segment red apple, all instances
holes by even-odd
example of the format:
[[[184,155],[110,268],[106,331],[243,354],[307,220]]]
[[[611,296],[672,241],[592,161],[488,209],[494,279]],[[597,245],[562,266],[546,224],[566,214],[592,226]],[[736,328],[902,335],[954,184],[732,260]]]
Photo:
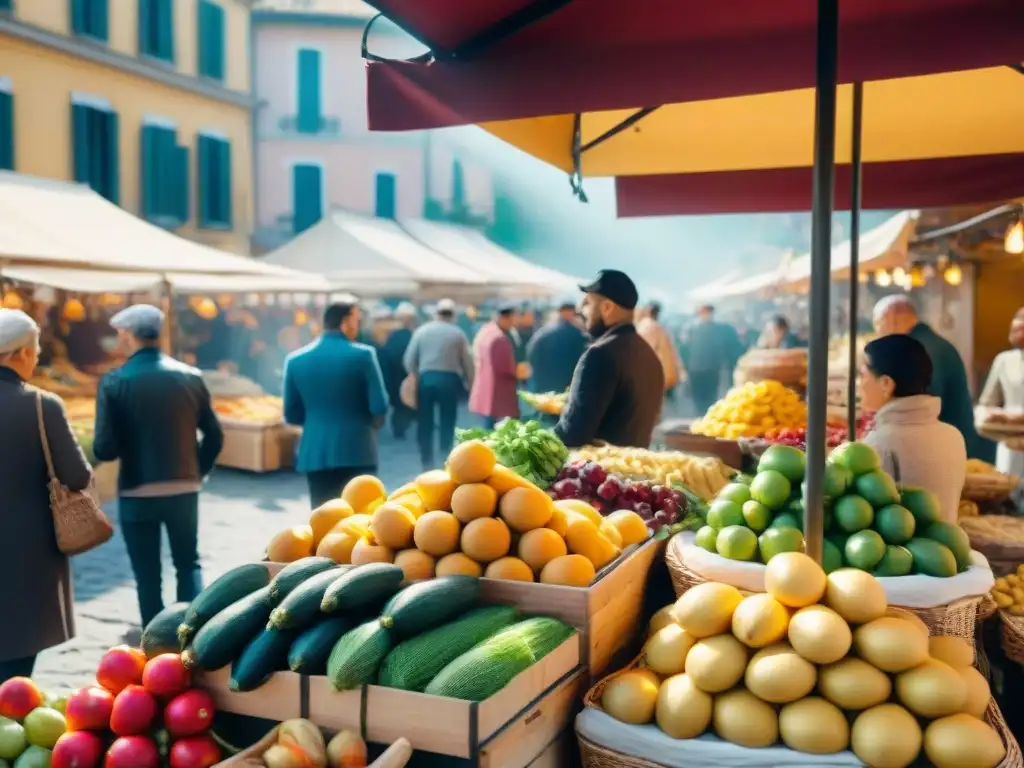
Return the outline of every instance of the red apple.
[[[14,677],[5,681],[0,687],[0,716],[20,721],[34,709],[42,705],[44,701],[44,695],[28,677]]]
[[[168,653],[159,655],[149,660],[145,666],[142,679],[142,686],[159,700],[169,700],[188,689],[191,681],[191,675],[182,662],[180,654],[174,653]]]
[[[57,741],[53,748],[51,758],[51,768],[98,768],[103,755],[103,740],[95,734],[87,731],[78,731],[64,733]]]
[[[180,738],[188,736],[198,735],[207,731],[211,725],[215,711],[214,701],[210,695],[204,691],[197,689],[192,689],[177,696],[168,703],[164,712],[164,726],[173,738]]]
[[[146,656],[140,649],[132,648],[126,645],[120,645],[110,649],[101,659],[97,669],[96,679],[99,685],[116,695],[127,686],[141,683],[146,660]]]
[[[110,720],[110,728],[117,736],[126,736],[140,734],[148,730],[157,718],[158,712],[158,705],[155,697],[140,685],[129,685],[115,697]]]
[[[153,740],[145,736],[134,735],[121,737],[115,740],[108,750],[104,763],[104,768],[159,768],[160,758],[158,748]]]
[[[174,743],[170,750],[169,759],[170,768],[210,768],[218,764],[221,759],[221,750],[216,741],[210,735],[200,735],[180,739]]]
[[[94,686],[77,690],[68,698],[65,710],[67,729],[71,731],[105,730],[109,728],[114,699],[113,695],[105,689]]]

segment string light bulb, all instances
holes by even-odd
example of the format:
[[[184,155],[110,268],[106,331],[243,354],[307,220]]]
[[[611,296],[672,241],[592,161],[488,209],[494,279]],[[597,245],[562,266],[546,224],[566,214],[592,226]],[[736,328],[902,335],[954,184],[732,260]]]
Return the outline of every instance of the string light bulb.
[[[919,288],[924,287],[927,281],[923,269],[920,264],[913,264],[909,274],[909,283],[912,288]]]
[[[1017,255],[1024,254],[1024,221],[1019,213],[1014,221],[1008,228],[1005,234],[1004,241],[1004,249],[1006,253]]]
[[[3,294],[0,304],[4,309],[21,310],[24,308],[24,303],[20,295],[11,289]]]
[[[295,312],[293,321],[295,326],[301,327],[306,325],[310,322],[310,318],[307,312],[303,309],[299,309]]]
[[[956,263],[951,263],[943,270],[943,279],[948,285],[956,287],[962,284],[963,277],[961,267]]]
[[[874,278],[876,286],[881,287],[888,287],[892,285],[893,281],[889,273],[885,269],[876,271]]]

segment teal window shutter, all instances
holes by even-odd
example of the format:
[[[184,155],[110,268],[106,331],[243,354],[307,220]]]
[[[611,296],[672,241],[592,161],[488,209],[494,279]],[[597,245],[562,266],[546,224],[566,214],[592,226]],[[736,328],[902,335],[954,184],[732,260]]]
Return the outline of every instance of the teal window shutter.
[[[394,219],[396,216],[396,182],[395,175],[390,173],[378,173],[376,176],[375,193],[376,191],[375,212],[376,217]]]
[[[298,53],[297,68],[297,107],[296,128],[299,133],[319,133],[321,126],[321,56],[319,50],[309,49],[300,49]]]
[[[221,148],[219,161],[219,179],[221,224],[232,226],[232,190],[231,167],[231,147],[228,141],[219,142]]]
[[[157,56],[168,61],[174,61],[174,31],[173,0],[156,0],[158,8],[158,27],[157,31],[158,45]]]
[[[95,37],[105,41],[109,39],[109,5],[108,0],[91,0],[90,11],[90,17],[92,30],[91,34]]]
[[[453,210],[461,211],[465,209],[466,205],[464,170],[461,160],[455,159],[452,166],[452,188],[451,193]]]
[[[86,35],[104,41],[108,39],[109,26],[108,21],[108,0],[69,0],[70,4],[71,22],[72,31],[78,35]]]
[[[0,170],[14,170],[14,95],[5,91],[0,91]]]
[[[12,10],[12,0],[0,0],[0,11],[8,11]]]
[[[90,108],[80,104],[72,104],[72,151],[73,177],[76,182],[85,183],[90,182],[89,145],[90,127],[89,122]]]
[[[88,33],[89,27],[88,0],[70,0],[71,8],[72,31],[76,34],[82,35]]]
[[[197,178],[198,200],[198,222],[200,226],[224,228],[232,226],[231,148],[229,142],[223,139],[200,135],[198,141],[198,171]]]
[[[138,51],[140,55],[153,55],[154,44],[150,37],[150,33],[152,28],[151,15],[151,0],[138,0]]]
[[[174,201],[174,213],[178,221],[182,224],[190,220],[189,167],[189,147],[175,146],[173,156],[173,174],[175,196]]]
[[[172,0],[138,0],[139,53],[172,62],[174,58],[174,29],[173,4]]]
[[[221,6],[209,0],[199,0],[198,11],[198,67],[200,75],[211,78],[220,80],[224,78],[224,57],[225,38],[224,11]]]
[[[200,226],[205,226],[210,223],[209,202],[210,196],[209,185],[210,181],[209,174],[210,161],[209,156],[209,149],[210,139],[199,134],[197,144],[197,157],[196,161],[197,167],[196,179],[197,197],[197,221]]]
[[[321,166],[309,164],[295,164],[293,168],[292,176],[293,194],[293,234],[299,234],[315,224],[323,217],[322,170]]]
[[[140,138],[141,206],[142,218],[151,219],[159,214],[157,195],[159,156],[158,127],[151,125],[143,125]]]
[[[119,122],[117,113],[112,111],[100,112],[105,118],[104,124],[105,128],[105,133],[104,137],[106,166],[104,175],[105,187],[101,192],[106,198],[115,204],[119,202]]]

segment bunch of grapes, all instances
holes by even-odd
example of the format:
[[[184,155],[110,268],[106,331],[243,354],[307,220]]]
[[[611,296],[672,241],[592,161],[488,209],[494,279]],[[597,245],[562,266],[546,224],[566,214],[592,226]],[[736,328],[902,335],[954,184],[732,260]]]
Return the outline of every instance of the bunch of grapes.
[[[687,498],[683,492],[667,486],[653,484],[647,481],[631,481],[610,473],[598,463],[591,461],[577,461],[564,467],[549,492],[553,499],[579,499],[591,503],[603,516],[620,509],[633,510],[643,518],[652,532],[657,533],[663,527],[677,522],[685,516],[687,509]]]

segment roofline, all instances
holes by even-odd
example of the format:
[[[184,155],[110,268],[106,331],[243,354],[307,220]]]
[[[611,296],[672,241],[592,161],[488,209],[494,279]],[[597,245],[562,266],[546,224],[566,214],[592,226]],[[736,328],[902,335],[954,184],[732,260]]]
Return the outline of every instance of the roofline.
[[[260,9],[251,11],[251,19],[254,24],[263,25],[277,24],[290,25],[300,25],[332,27],[363,28],[372,20],[373,16],[362,16],[351,14],[339,14],[293,11],[277,11],[266,9]],[[388,33],[398,32],[398,28],[392,29],[386,25],[382,25],[379,30]]]

